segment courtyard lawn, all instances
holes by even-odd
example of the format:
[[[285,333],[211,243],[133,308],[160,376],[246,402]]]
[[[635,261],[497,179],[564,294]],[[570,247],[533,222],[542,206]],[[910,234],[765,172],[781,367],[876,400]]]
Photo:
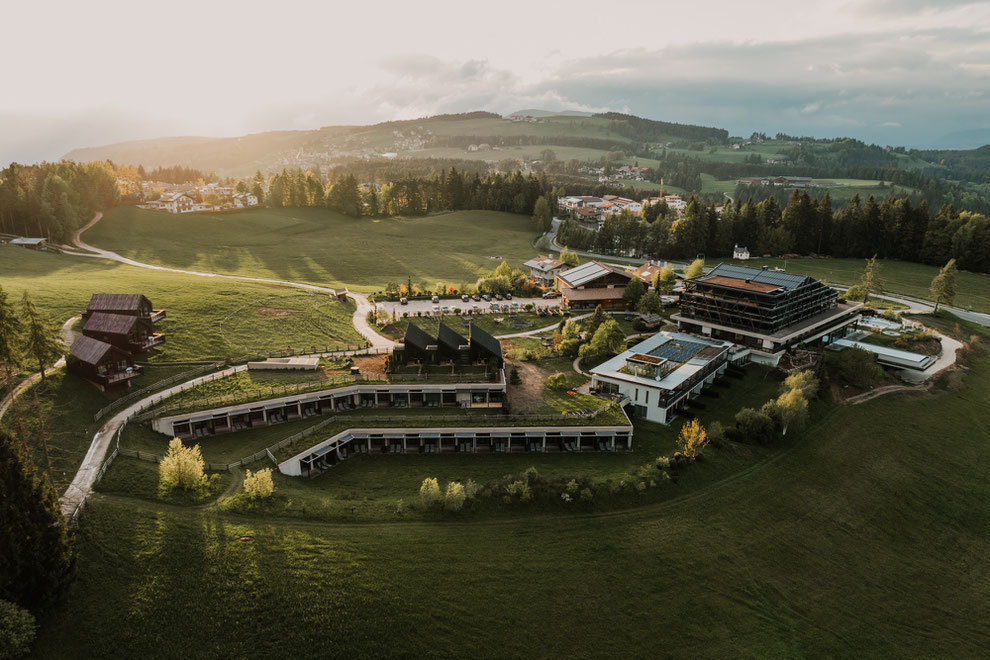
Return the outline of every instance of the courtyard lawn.
[[[156,307],[166,309],[167,317],[157,325],[166,334],[166,342],[149,358],[152,362],[234,357],[265,350],[275,351],[287,348],[304,349],[315,344],[319,347],[357,343],[363,340],[350,323],[354,305],[335,302],[325,295],[302,292],[294,288],[180,274],[133,267],[103,260],[36,252],[12,246],[0,246],[0,284],[15,301],[27,289],[38,307],[59,323],[84,311],[91,295],[98,292],[132,292],[145,294]]]
[[[616,653],[637,656],[766,656],[981,657],[990,643],[990,623],[980,613],[990,597],[986,568],[990,455],[984,411],[990,404],[990,359],[973,361],[960,389],[880,398],[859,406],[831,407],[767,458],[734,456],[748,468],[721,471],[722,451],[689,468],[672,490],[681,496],[609,514],[556,511],[516,519],[348,524],[349,510],[341,508],[328,522],[275,518],[264,513],[228,515],[213,508],[182,508],[119,495],[98,495],[87,508],[77,537],[79,577],[63,610],[43,621],[36,655],[48,658],[99,656],[108,648],[128,657],[279,655],[290,649],[294,657],[473,655],[481,648],[501,656],[533,655],[599,657]],[[390,478],[401,457],[382,461],[362,457],[327,478],[347,482],[349,466],[377,469],[376,488],[411,490]],[[321,490],[321,479],[278,485],[302,516],[321,506],[318,495],[307,501],[304,489]],[[445,469],[442,457],[422,457],[423,472],[445,479],[463,476],[462,469]],[[356,507],[369,492],[361,479],[348,486]]]
[[[354,219],[321,208],[261,209],[228,215],[194,214],[178,216],[121,206],[107,212],[103,220],[83,236],[87,242],[143,262],[195,270],[274,278],[330,286],[348,286],[367,291],[380,290],[388,281],[424,283],[432,289],[438,281],[471,284],[483,273],[499,264],[489,256],[500,256],[516,268],[535,254],[532,243],[536,236],[531,219],[522,215],[483,211],[464,211],[414,218]]]

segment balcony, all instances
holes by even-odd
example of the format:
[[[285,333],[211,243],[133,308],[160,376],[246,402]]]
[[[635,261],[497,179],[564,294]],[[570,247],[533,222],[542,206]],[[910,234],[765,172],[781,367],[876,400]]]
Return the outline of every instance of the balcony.
[[[151,323],[156,323],[165,318],[166,316],[166,310],[152,310],[149,319]]]
[[[112,385],[117,383],[124,382],[142,375],[142,367],[134,366],[124,371],[105,374],[102,374],[98,377],[107,385]]]
[[[156,333],[146,338],[137,340],[130,342],[131,349],[137,352],[146,352],[150,350],[154,347],[165,343],[165,335],[162,333]]]

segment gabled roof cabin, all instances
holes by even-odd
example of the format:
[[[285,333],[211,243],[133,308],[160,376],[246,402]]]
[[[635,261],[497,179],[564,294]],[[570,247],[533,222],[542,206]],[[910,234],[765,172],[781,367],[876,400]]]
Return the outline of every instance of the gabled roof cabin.
[[[165,318],[165,310],[154,310],[151,301],[141,294],[115,294],[97,293],[92,296],[84,316],[88,317],[91,313],[100,312],[134,316],[147,319],[154,323]]]
[[[144,353],[165,342],[164,334],[156,333],[150,319],[131,315],[117,314],[102,312],[91,312],[83,329],[84,335],[113,345],[130,353]]]
[[[140,367],[134,365],[132,358],[127,352],[108,343],[84,335],[79,337],[73,342],[67,362],[69,371],[106,389],[114,386],[129,385],[130,380],[140,375],[142,371]]]

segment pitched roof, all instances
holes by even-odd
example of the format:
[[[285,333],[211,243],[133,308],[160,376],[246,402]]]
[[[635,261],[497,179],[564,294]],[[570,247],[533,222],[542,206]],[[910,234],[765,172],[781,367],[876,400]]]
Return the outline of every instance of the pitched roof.
[[[105,311],[110,312],[127,310],[139,311],[142,301],[147,301],[150,307],[150,301],[141,294],[112,294],[98,293],[92,295],[91,299],[87,308],[88,312]]]
[[[97,365],[104,357],[109,352],[113,350],[113,345],[87,336],[79,336],[73,343],[70,349],[70,354],[84,363]]]
[[[591,261],[561,273],[558,276],[564,283],[571,287],[576,287],[580,286],[611,273],[617,273],[629,279],[633,277],[632,273],[628,273],[611,267],[596,261]]]
[[[469,341],[441,321],[438,330],[438,343],[454,351],[458,350],[461,346],[468,345]]]
[[[616,288],[598,287],[582,289],[563,287],[560,294],[568,301],[609,300],[616,300],[622,298],[625,290],[622,288]]]
[[[653,278],[656,273],[664,269],[666,264],[663,265],[651,263],[645,263],[632,271],[633,274],[648,283],[652,283]]]
[[[706,275],[694,279],[698,281],[709,281],[714,277],[723,277],[752,282],[774,285],[789,290],[793,290],[812,280],[812,278],[805,276],[769,270],[760,269],[721,263]]]
[[[15,245],[40,245],[45,243],[47,239],[43,238],[28,238],[18,237],[20,238],[15,238],[10,241],[10,244]]]
[[[89,317],[84,327],[84,332],[89,331],[125,335],[129,333],[138,320],[137,316],[116,314],[101,312],[94,312]]]
[[[500,342],[494,337],[472,323],[469,328],[470,342],[472,346],[478,346],[490,354],[501,360],[503,356]]]
[[[565,262],[546,256],[541,256],[523,263],[524,266],[546,272],[560,267],[566,265]]]
[[[403,343],[407,346],[413,346],[422,351],[427,351],[429,346],[434,344],[433,338],[414,323],[410,321],[405,332]]]

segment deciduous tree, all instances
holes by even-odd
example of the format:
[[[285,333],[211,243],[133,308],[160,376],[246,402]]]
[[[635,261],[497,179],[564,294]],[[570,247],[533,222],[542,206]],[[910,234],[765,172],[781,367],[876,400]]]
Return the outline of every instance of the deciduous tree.
[[[859,285],[862,293],[864,303],[868,300],[869,296],[874,293],[882,293],[884,290],[885,282],[881,276],[881,264],[877,261],[877,257],[875,254],[867,263],[866,267],[860,279]]]
[[[685,279],[689,279],[697,277],[703,274],[704,270],[704,260],[700,258],[696,259],[689,265],[684,274]]]
[[[957,271],[955,259],[950,259],[931,282],[930,293],[935,302],[934,313],[937,314],[940,304],[944,302],[951,305],[954,301],[956,293],[956,275]],[[2,360],[2,353],[0,353],[0,360]]]
[[[697,418],[683,424],[678,437],[678,444],[682,453],[690,460],[695,460],[707,445],[709,441],[706,431]]]

